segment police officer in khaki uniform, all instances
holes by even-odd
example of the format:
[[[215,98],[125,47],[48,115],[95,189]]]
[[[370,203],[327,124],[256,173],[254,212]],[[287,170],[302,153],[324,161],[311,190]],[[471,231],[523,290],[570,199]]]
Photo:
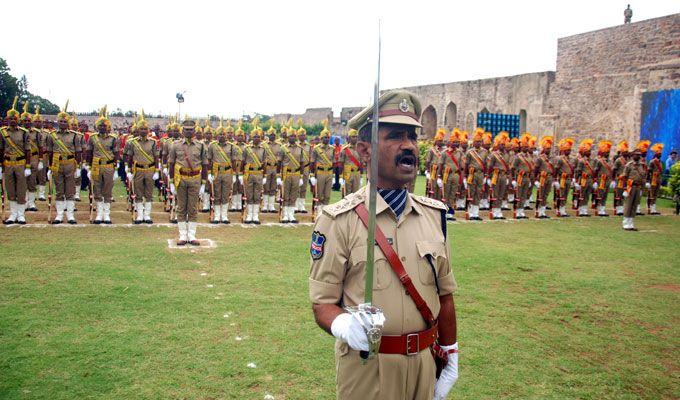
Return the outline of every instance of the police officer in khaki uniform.
[[[86,147],[86,159],[89,164],[88,178],[92,183],[94,199],[97,203],[97,210],[93,224],[111,224],[110,215],[111,202],[113,198],[112,192],[114,183],[114,175],[120,149],[120,143],[115,134],[111,133],[111,124],[106,114],[106,106],[100,110],[100,115],[94,124],[97,131],[90,134]]]
[[[555,173],[555,168],[550,159],[550,154],[553,141],[552,136],[545,136],[540,139],[541,153],[535,158],[533,175],[535,180],[534,187],[537,188],[536,201],[536,217],[542,219],[549,219],[546,213],[548,196],[550,190],[553,185]]]
[[[299,127],[296,132],[299,146],[301,146],[303,153],[303,158],[302,177],[303,183],[299,189],[298,199],[296,201],[296,208],[295,212],[306,213],[305,202],[308,184],[311,182],[309,181],[310,175],[311,151],[312,148],[310,144],[306,139],[306,130],[303,126],[302,120],[298,118],[298,125]]]
[[[653,152],[653,156],[648,165],[648,179],[650,186],[647,198],[648,214],[653,215],[657,215],[661,214],[657,210],[656,203],[660,190],[662,177],[664,169],[661,159],[664,146],[664,143],[656,143],[649,148]]]
[[[501,131],[494,140],[493,150],[487,158],[487,164],[486,169],[489,175],[489,192],[491,203],[491,218],[495,220],[504,219],[501,208],[505,193],[507,189],[508,177],[510,173],[510,167],[508,163],[508,155],[505,151],[505,147],[509,140],[509,133]]]
[[[357,151],[358,133],[356,129],[350,129],[348,133],[348,143],[342,147],[340,155],[340,162],[342,166],[342,176],[339,181],[343,191],[343,197],[348,194],[356,192],[363,184],[363,166],[360,160],[360,156]]]
[[[216,131],[217,140],[210,143],[208,147],[208,160],[210,167],[207,181],[211,182],[214,190],[214,211],[212,223],[218,223],[229,224],[230,222],[228,217],[229,207],[235,177],[234,170],[235,163],[234,158],[234,153],[238,152],[235,144],[227,141],[226,130],[221,121]]]
[[[245,132],[242,128],[242,121],[239,121],[235,133],[236,140],[234,149],[235,151],[233,161],[239,161],[235,170],[236,174],[236,181],[235,179],[232,195],[231,211],[243,211],[243,195],[244,191],[243,166],[244,166],[243,161],[245,154],[246,143],[245,142]],[[227,133],[229,135],[230,126],[228,122]]]
[[[69,129],[76,134],[76,139],[79,143],[79,146],[85,151],[85,144],[84,135],[81,131],[81,127],[74,111],[69,120]],[[74,196],[74,201],[81,202],[80,195],[82,183],[82,174],[83,164],[77,166],[79,172],[74,180],[75,187]]]
[[[443,188],[443,194],[446,204],[449,209],[447,213],[447,219],[456,221],[454,216],[456,207],[459,202],[460,192],[464,190],[466,182],[463,178],[463,172],[465,169],[463,157],[463,153],[457,148],[460,141],[460,132],[456,127],[451,134],[447,145],[447,149],[442,152],[437,170],[439,174],[437,178],[437,185]]]
[[[302,167],[304,163],[302,147],[298,144],[295,135],[290,135],[287,139],[288,142],[280,147],[279,154],[279,170],[282,177],[281,190],[282,203],[281,218],[281,223],[298,223],[294,216],[297,198],[299,197],[299,190],[303,183],[301,172]]]
[[[263,203],[262,212],[269,213],[275,213],[276,211],[275,207],[277,190],[280,185],[280,179],[277,180],[278,175],[277,171],[278,167],[280,148],[281,145],[278,140],[277,136],[277,132],[273,124],[273,119],[269,120],[270,125],[267,131],[267,140],[262,142],[262,144],[266,151],[265,172],[266,182],[264,185]]]
[[[628,161],[629,153],[628,154],[629,148],[627,141],[623,140],[617,146],[617,155],[614,161],[613,172],[613,176],[615,180],[614,197],[613,205],[617,216],[623,216],[623,198],[622,194],[625,189],[626,183],[623,174],[626,165]]]
[[[31,165],[31,145],[29,141],[29,133],[28,129],[18,126],[20,114],[16,109],[17,97],[15,97],[12,108],[6,114],[8,126],[0,128],[0,157],[3,161],[2,168],[2,178],[10,208],[10,215],[3,223],[8,224],[25,224],[26,195],[27,191],[27,178],[32,174]]]
[[[208,173],[208,158],[206,149],[203,143],[194,139],[194,131],[196,123],[193,119],[187,118],[183,121],[182,128],[183,140],[175,141],[171,148],[168,159],[168,164],[171,180],[170,189],[177,200],[177,211],[179,238],[176,245],[181,246],[188,244],[200,246],[196,236],[199,195],[203,193],[205,189],[204,183]]]
[[[614,175],[613,166],[609,159],[610,151],[612,146],[612,142],[607,140],[601,140],[598,144],[598,155],[595,161],[595,178],[596,182],[593,185],[595,192],[595,196],[597,203],[597,215],[601,217],[608,217],[606,210],[606,204],[609,190],[615,188],[615,181],[612,179]]]
[[[556,204],[557,208],[556,212],[558,217],[562,217],[565,218],[570,216],[566,210],[566,206],[569,192],[572,186],[575,181],[574,176],[574,167],[572,162],[569,157],[572,147],[575,142],[572,138],[563,138],[558,143],[559,155],[557,155],[553,161],[556,171],[555,178],[557,182],[557,186],[555,187],[557,199]]]
[[[24,103],[22,115],[20,117],[20,126],[27,130],[27,139],[30,145],[30,164],[32,173],[26,178],[27,184],[27,190],[25,211],[38,211],[35,202],[39,184],[44,185],[43,174],[44,165],[41,161],[43,146],[42,142],[41,123],[39,112],[39,106],[36,106],[36,115],[32,116],[28,111],[28,101]]]
[[[623,197],[625,198],[624,213],[622,224],[623,230],[633,231],[637,231],[634,225],[634,220],[642,195],[642,189],[644,185],[648,190],[651,186],[647,180],[647,167],[644,159],[650,144],[649,140],[643,140],[638,143],[632,154],[632,159],[626,165],[624,169],[623,176],[626,181],[626,188],[623,193]]]
[[[260,225],[259,216],[259,212],[263,186],[266,182],[266,178],[264,175],[264,164],[266,160],[266,151],[261,142],[263,132],[261,128],[255,125],[251,131],[250,136],[253,142],[246,146],[244,152],[244,174],[243,178],[244,182],[244,192],[247,202],[247,212],[243,223]]]
[[[525,133],[520,136],[519,143],[520,150],[516,153],[513,161],[511,165],[512,186],[516,193],[515,197],[514,216],[517,219],[526,219],[525,210],[525,205],[529,198],[531,190],[531,182],[534,166],[529,157],[529,141],[532,135]]]
[[[579,156],[576,163],[575,172],[575,176],[576,182],[574,186],[578,192],[577,203],[578,211],[577,216],[582,217],[589,217],[588,206],[589,199],[593,191],[595,183],[594,178],[594,164],[590,158],[591,156],[591,150],[593,143],[593,139],[583,139],[579,145]]]
[[[202,130],[202,136],[201,141],[207,149],[212,141],[213,134],[214,132],[210,122],[209,117],[205,122],[204,126]],[[207,185],[204,192],[200,196],[201,203],[202,207],[201,212],[204,213],[210,213],[210,201],[212,194],[210,185]]]
[[[56,216],[52,223],[57,225],[62,222],[64,211],[66,211],[67,220],[69,224],[76,224],[74,213],[75,206],[74,197],[76,189],[75,180],[81,173],[80,165],[82,158],[82,145],[76,132],[68,129],[70,116],[67,112],[68,100],[65,107],[57,116],[58,130],[50,132],[46,140],[46,148],[49,164],[48,179],[52,179],[56,192],[55,200]]]
[[[155,186],[155,182],[159,177],[159,164],[157,144],[155,140],[149,136],[148,122],[144,119],[143,110],[135,126],[135,137],[129,138],[126,142],[124,154],[128,165],[127,174],[128,180],[132,180],[135,196],[135,205],[136,217],[134,223],[139,225],[143,222],[147,224],[153,223],[151,216],[153,197],[153,193]]]
[[[329,144],[330,136],[330,132],[327,127],[328,121],[325,120],[321,123],[325,126],[319,135],[321,142],[313,147],[311,155],[311,169],[312,173],[309,179],[315,190],[313,194],[317,198],[318,202],[316,205],[315,215],[319,215],[320,208],[329,204],[333,181],[333,163],[335,150],[333,146]]]
[[[378,176],[370,181],[378,187],[376,228],[383,232],[411,279],[414,288],[425,301],[422,314],[391,267],[390,262],[377,246],[375,252],[375,281],[372,304],[383,309],[385,318],[379,354],[363,363],[359,352],[368,350],[368,340],[364,329],[354,316],[345,312],[343,307],[363,304],[366,255],[367,230],[361,221],[357,210],[368,207],[368,187],[363,188],[331,206],[326,206],[316,222],[312,236],[309,288],[315,319],[321,328],[336,337],[335,352],[338,399],[444,399],[458,377],[455,309],[452,295],[456,285],[450,265],[450,249],[444,216],[447,206],[436,200],[410,194],[404,188],[416,172],[418,148],[415,129],[419,126],[420,104],[414,95],[404,91],[391,91],[383,94],[378,101],[381,115],[379,129]],[[369,106],[350,120],[350,126],[359,130],[359,152],[365,164],[370,165],[371,116],[373,111]],[[438,354],[446,354],[448,361],[437,380],[434,358],[430,348],[437,345]],[[426,307],[432,317],[425,321]]]
[[[484,132],[480,127],[475,130],[472,140],[474,146],[468,150],[465,157],[466,175],[468,190],[468,214],[470,220],[482,220],[479,216],[480,205],[480,201],[486,180],[486,154],[485,150],[481,148]]]

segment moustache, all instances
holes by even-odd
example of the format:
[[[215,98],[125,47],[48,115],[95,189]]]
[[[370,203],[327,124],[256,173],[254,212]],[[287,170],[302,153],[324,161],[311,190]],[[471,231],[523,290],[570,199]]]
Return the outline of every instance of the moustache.
[[[396,155],[395,160],[395,165],[398,165],[402,163],[411,165],[415,165],[416,161],[416,156],[414,152],[410,150],[405,150]]]

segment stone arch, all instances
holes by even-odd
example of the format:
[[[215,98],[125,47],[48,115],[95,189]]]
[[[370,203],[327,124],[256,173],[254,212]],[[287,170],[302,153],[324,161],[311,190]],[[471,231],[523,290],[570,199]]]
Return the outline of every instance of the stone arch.
[[[447,106],[445,112],[444,124],[446,128],[449,132],[453,130],[453,128],[457,127],[457,108],[456,104],[452,101],[450,101]]]
[[[475,125],[473,113],[468,113],[465,124],[465,130],[471,135],[475,127]]]
[[[527,115],[526,110],[522,109],[521,109],[519,113],[519,129],[520,133],[523,133],[527,131]]]
[[[431,104],[422,112],[421,119],[422,128],[421,132],[421,136],[425,138],[433,138],[436,132],[437,128],[437,113],[435,109]]]
[[[490,113],[490,111],[485,107],[483,107],[481,111],[480,109],[480,113]]]

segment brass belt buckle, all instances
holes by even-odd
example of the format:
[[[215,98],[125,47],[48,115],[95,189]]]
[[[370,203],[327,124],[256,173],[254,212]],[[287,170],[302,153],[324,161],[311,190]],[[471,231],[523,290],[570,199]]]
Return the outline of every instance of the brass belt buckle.
[[[408,334],[406,340],[406,355],[410,356],[415,355],[419,353],[419,334],[415,333],[411,333],[413,334]],[[414,351],[411,351],[411,348],[412,338],[415,338],[415,347]]]

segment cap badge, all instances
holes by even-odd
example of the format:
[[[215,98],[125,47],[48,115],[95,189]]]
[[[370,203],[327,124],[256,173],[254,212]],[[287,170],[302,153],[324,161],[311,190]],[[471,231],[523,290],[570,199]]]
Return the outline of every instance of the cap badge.
[[[403,112],[405,113],[409,111],[409,105],[406,99],[404,99],[406,98],[402,99],[399,105],[399,109]]]

